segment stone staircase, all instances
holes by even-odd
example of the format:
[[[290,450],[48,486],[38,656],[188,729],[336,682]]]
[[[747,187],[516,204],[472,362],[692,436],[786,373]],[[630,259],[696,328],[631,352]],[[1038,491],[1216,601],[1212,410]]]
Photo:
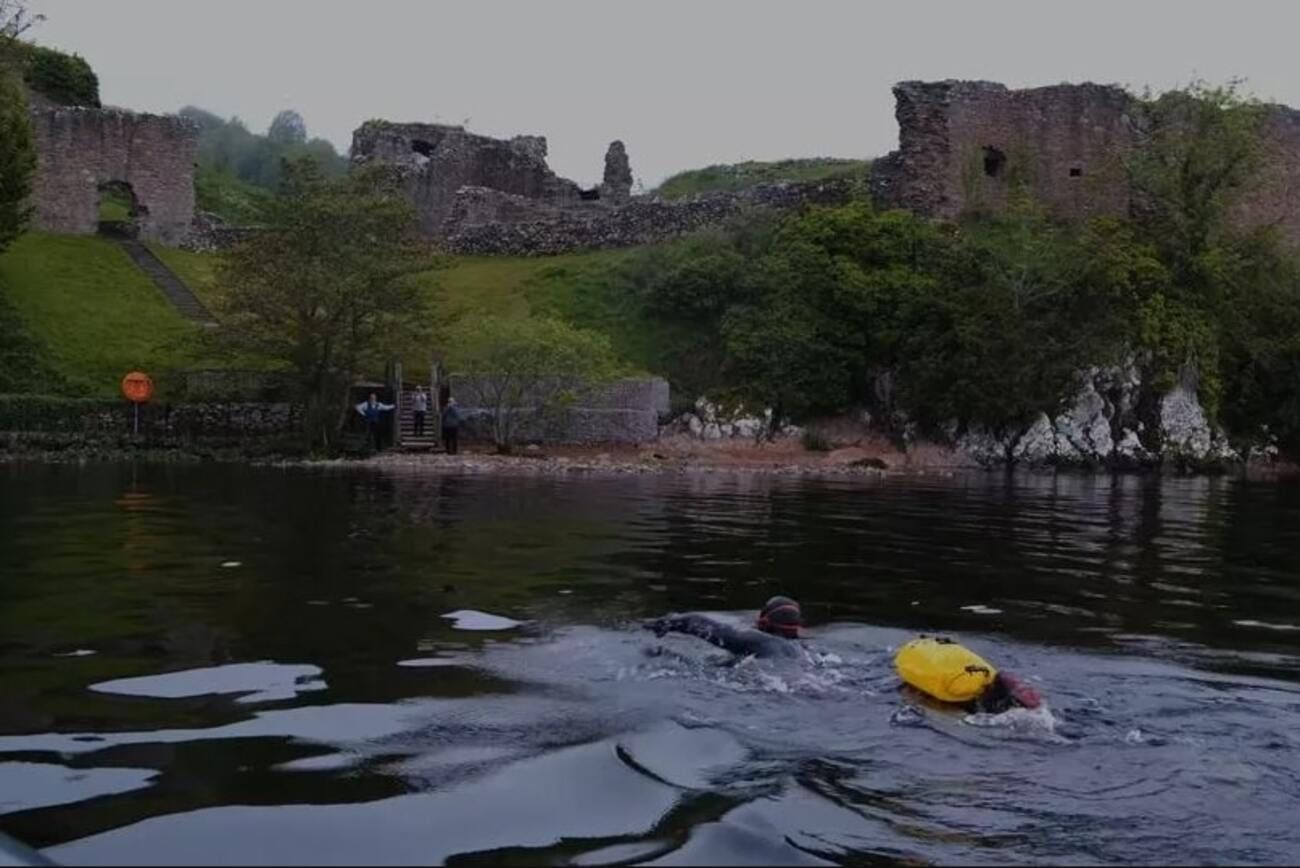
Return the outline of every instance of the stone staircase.
[[[181,279],[145,245],[137,240],[124,238],[116,241],[138,268],[150,277],[177,311],[190,320],[204,326],[212,327],[217,325],[214,317]]]
[[[414,415],[413,406],[414,386],[408,386],[403,388],[402,404],[397,422],[401,432],[401,448],[405,450],[420,451],[430,451],[440,446],[437,414],[433,412],[431,395],[430,410],[426,415],[424,436],[417,438],[414,434]]]

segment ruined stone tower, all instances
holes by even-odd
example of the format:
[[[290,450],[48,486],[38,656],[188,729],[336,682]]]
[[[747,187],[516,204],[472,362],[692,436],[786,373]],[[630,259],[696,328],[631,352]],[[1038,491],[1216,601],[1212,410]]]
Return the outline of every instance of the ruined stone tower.
[[[904,208],[925,216],[951,220],[965,213],[1001,210],[1014,186],[1023,183],[1055,216],[1070,219],[1129,214],[1131,191],[1122,161],[1139,143],[1141,103],[1121,88],[1087,83],[1015,90],[990,82],[948,80],[937,82],[901,82],[894,89],[900,148],[872,164],[871,195],[878,206]],[[1284,106],[1270,106],[1264,123],[1265,161],[1260,179],[1235,203],[1231,217],[1241,226],[1276,225],[1293,244],[1300,244],[1300,113]]]
[[[633,177],[625,146],[621,140],[615,140],[610,144],[606,154],[603,181],[600,189],[603,198],[613,201],[626,200],[631,194]]]

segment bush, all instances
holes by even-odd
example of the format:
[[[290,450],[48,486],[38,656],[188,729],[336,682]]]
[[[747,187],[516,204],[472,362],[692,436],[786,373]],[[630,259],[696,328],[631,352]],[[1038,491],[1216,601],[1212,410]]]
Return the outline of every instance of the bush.
[[[98,78],[88,63],[80,56],[29,44],[25,49],[24,80],[33,90],[56,103],[73,106],[100,107],[99,86]]]

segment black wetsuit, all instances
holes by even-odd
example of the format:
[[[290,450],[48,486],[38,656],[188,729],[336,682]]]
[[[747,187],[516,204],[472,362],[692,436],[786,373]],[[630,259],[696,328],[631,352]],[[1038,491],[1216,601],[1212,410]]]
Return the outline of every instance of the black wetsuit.
[[[969,713],[1001,714],[1013,708],[1023,707],[1021,703],[1008,691],[1001,681],[995,679],[979,697],[965,704],[965,709]]]
[[[665,616],[650,623],[646,626],[660,636],[668,632],[675,632],[698,637],[716,646],[741,656],[754,656],[764,658],[794,658],[802,654],[798,641],[769,634],[755,629],[735,627],[715,621],[703,615],[691,613]]]

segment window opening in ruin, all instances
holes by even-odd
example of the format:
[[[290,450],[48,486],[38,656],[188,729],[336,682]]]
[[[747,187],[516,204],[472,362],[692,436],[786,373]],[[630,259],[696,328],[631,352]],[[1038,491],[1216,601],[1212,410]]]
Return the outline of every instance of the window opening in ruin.
[[[580,190],[580,200],[585,201],[594,201],[600,199],[600,193],[599,188],[590,188],[592,189]]]
[[[995,178],[1000,176],[1005,166],[1007,159],[1005,154],[1000,150],[991,146],[985,146],[983,162],[985,175],[989,177]]]
[[[98,214],[98,232],[102,235],[133,238],[138,235],[140,218],[147,213],[147,209],[140,204],[131,185],[121,181],[112,181],[99,185]]]
[[[1069,176],[1073,178],[1082,177],[1082,168],[1077,166],[1069,168]]]
[[[412,152],[428,158],[432,157],[436,147],[433,143],[420,139],[413,139],[410,146]]]

